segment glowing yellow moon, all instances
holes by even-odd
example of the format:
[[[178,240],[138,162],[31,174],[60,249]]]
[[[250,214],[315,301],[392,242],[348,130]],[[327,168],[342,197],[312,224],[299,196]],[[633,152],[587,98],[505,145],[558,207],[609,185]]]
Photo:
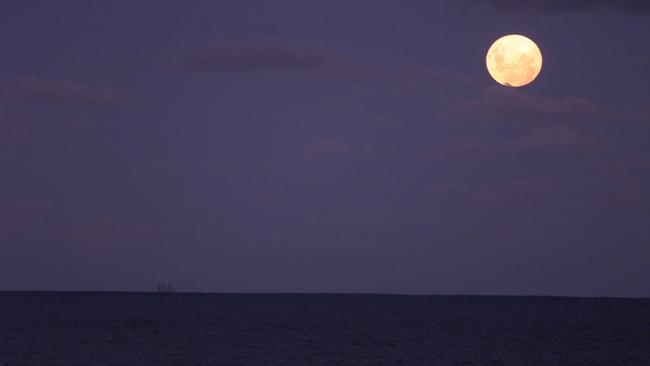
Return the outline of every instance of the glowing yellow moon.
[[[495,81],[503,85],[514,87],[519,87],[524,86],[530,83],[537,77],[541,70],[542,66],[542,55],[540,49],[533,41],[526,37],[521,35],[512,34],[501,37],[492,44],[487,53],[486,58],[486,63],[488,71]]]

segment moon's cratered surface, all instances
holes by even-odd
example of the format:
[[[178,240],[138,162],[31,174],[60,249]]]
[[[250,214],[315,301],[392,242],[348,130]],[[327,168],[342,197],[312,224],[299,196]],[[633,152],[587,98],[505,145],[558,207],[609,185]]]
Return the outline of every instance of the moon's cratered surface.
[[[537,77],[541,70],[542,66],[542,55],[538,46],[531,40],[525,36],[513,34],[504,36],[495,41],[488,50],[486,57],[486,62],[487,68],[491,76],[500,84],[512,87],[519,87],[524,86],[530,83]]]

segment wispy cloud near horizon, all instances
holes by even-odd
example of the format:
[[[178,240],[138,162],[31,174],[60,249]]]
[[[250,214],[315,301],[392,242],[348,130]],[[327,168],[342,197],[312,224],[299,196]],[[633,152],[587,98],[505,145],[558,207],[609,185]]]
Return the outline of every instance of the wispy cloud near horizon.
[[[486,1],[462,0],[454,3],[454,6],[469,8],[474,7],[489,6],[500,12],[509,13],[544,12],[573,13],[612,12],[633,15],[650,15],[650,2],[643,0],[574,0],[570,1],[558,0],[490,0]]]
[[[118,91],[111,87],[103,85],[82,82],[73,80],[46,78],[37,77],[29,75],[17,77],[10,81],[6,89],[10,96],[19,100],[63,107],[85,107],[114,106],[126,103],[129,99],[126,93]]]
[[[291,41],[283,38],[226,38],[209,43],[193,51],[190,55],[178,62],[168,64],[168,68],[197,72],[232,74],[287,72],[318,74],[322,77],[336,79],[347,82],[365,85],[405,85],[409,86],[444,85],[468,85],[474,81],[471,76],[432,66],[406,64],[394,66],[386,66],[352,57],[339,52],[314,45]]]

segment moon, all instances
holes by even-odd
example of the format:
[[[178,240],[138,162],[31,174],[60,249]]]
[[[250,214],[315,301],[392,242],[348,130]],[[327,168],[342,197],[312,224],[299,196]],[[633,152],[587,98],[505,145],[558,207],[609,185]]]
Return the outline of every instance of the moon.
[[[486,56],[486,64],[488,71],[494,80],[503,85],[511,87],[521,87],[529,84],[536,79],[540,72],[542,67],[542,55],[538,46],[530,39],[524,36],[515,34],[511,34],[502,37],[496,40],[490,47]]]

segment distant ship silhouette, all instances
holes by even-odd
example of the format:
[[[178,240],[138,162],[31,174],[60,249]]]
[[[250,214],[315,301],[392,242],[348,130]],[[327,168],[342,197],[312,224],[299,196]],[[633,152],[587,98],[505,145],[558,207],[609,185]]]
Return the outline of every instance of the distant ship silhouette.
[[[175,288],[170,284],[172,283],[165,281],[163,281],[159,283],[157,288],[157,292],[166,293],[172,293],[176,291]]]

